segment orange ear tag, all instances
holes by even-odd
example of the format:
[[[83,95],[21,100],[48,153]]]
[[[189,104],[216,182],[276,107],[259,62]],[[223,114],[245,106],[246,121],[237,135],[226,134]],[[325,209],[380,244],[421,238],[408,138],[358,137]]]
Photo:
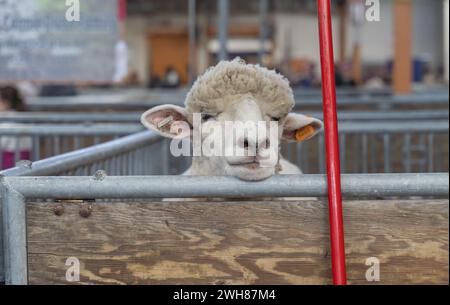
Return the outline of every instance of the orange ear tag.
[[[297,129],[295,134],[295,138],[297,142],[303,141],[310,137],[315,131],[314,127],[310,126],[312,125],[307,125],[307,126]]]

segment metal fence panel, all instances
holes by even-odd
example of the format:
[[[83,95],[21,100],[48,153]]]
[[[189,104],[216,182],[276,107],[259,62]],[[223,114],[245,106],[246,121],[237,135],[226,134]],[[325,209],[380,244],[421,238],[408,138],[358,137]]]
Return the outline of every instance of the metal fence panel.
[[[5,266],[5,279],[8,284],[27,284],[27,266],[26,237],[26,198],[56,199],[113,198],[130,199],[134,198],[173,197],[267,197],[326,196],[326,177],[322,175],[314,175],[276,176],[258,183],[242,181],[231,177],[182,176],[173,177],[165,176],[151,176],[107,177],[102,174],[98,174],[93,177],[1,177],[1,191],[3,203],[3,223]],[[426,174],[390,175],[344,175],[342,181],[343,195],[347,197],[417,196],[440,196],[449,197],[449,174]]]
[[[136,123],[140,121],[141,112],[115,112],[111,113],[97,112],[8,112],[0,113],[0,122],[16,123],[39,123],[43,124],[58,123],[89,123],[93,124],[104,123]],[[338,115],[339,121],[350,121],[367,120],[371,121],[384,120],[397,120],[401,121],[408,120],[449,120],[449,111],[445,109],[439,110],[420,110],[398,111],[341,111]],[[319,111],[307,111],[308,115],[321,119],[323,118],[323,112]]]

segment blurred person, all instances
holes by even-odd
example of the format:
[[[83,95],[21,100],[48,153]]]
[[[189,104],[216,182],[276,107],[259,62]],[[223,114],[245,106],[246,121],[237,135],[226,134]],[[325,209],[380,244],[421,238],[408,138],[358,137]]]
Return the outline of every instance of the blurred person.
[[[26,98],[30,97],[34,97],[38,96],[39,92],[39,87],[32,82],[30,81],[20,81],[17,83],[17,87],[20,92],[21,92],[23,97]]]
[[[22,95],[18,89],[16,87],[7,85],[9,86],[0,87],[0,111],[21,111],[19,112],[25,111],[25,104]]]
[[[165,72],[163,83],[165,88],[175,88],[179,87],[180,83],[180,77],[177,71],[171,66],[168,66]]]
[[[120,40],[116,43],[115,50],[115,73],[113,77],[113,82],[117,83],[121,83],[129,74],[128,63],[128,53],[129,53],[127,44],[124,40]]]
[[[30,160],[32,144],[31,138],[22,136],[17,137],[13,136],[0,136],[1,169],[7,169],[15,166],[16,154],[17,152],[19,160]],[[25,103],[21,94],[17,88],[13,86],[0,87],[0,112],[20,112],[25,111]]]

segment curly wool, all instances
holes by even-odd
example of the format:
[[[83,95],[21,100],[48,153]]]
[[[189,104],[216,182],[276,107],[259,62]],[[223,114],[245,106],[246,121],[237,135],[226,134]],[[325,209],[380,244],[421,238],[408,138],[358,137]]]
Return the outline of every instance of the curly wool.
[[[185,102],[186,109],[191,113],[207,111],[213,113],[220,112],[223,104],[237,101],[250,96],[259,103],[263,110],[274,115],[285,115],[294,107],[294,99],[292,90],[287,79],[274,71],[258,65],[247,64],[238,58],[231,61],[221,61],[215,66],[210,68],[202,75],[198,77],[187,95]]]

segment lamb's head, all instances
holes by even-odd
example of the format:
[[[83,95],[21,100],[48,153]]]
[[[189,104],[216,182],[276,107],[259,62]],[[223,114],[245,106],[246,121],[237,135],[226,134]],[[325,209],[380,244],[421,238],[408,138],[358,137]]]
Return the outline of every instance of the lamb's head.
[[[185,108],[173,105],[164,105],[155,107],[142,114],[142,124],[164,136],[177,139],[190,137],[194,144],[193,154],[198,156],[200,151],[201,156],[195,159],[196,166],[205,168],[197,172],[212,175],[232,175],[244,180],[261,180],[269,177],[277,172],[279,160],[279,140],[296,141],[308,140],[322,128],[322,121],[307,116],[290,112],[294,105],[293,93],[286,78],[273,71],[256,65],[246,64],[236,59],[231,61],[223,61],[208,70],[197,79],[185,100]]]

